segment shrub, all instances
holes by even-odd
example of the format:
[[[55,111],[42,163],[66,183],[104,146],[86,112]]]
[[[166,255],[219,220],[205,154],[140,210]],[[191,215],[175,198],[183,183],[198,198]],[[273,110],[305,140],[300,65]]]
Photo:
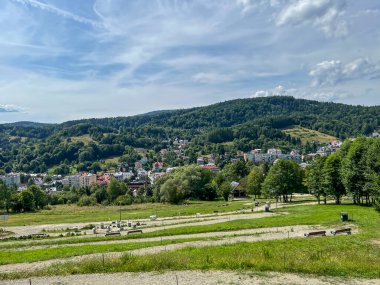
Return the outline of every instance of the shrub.
[[[96,198],[92,196],[83,195],[79,200],[77,204],[79,206],[91,206],[96,205]]]

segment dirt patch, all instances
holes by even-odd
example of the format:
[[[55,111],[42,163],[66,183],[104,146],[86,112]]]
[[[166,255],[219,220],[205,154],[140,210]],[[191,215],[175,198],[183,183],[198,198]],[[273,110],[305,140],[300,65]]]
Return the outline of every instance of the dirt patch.
[[[132,284],[157,285],[161,284],[176,285],[174,284],[189,285],[199,284],[206,285],[218,285],[237,284],[241,285],[262,284],[274,284],[278,285],[283,284],[300,284],[316,285],[333,284],[342,284],[353,285],[366,284],[371,285],[380,284],[380,279],[343,279],[335,277],[322,277],[310,275],[291,274],[287,273],[259,272],[242,272],[220,271],[173,271],[161,273],[128,273],[100,274],[65,276],[58,276],[42,278],[32,278],[31,282],[38,285],[57,284],[68,285],[77,284],[86,285],[123,284],[127,285]],[[23,279],[19,280],[1,281],[5,285],[20,285],[29,284],[29,279]]]

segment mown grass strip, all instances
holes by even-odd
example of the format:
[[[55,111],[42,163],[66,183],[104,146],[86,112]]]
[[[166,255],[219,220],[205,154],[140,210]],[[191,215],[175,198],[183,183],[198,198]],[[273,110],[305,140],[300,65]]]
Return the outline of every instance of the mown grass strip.
[[[133,256],[126,254],[122,258],[112,259],[106,259],[104,263],[99,259],[92,259],[79,262],[68,262],[32,272],[16,272],[8,274],[0,274],[0,279],[26,278],[33,276],[42,276],[121,272],[141,272],[175,270],[219,270],[270,271],[300,273],[313,274],[323,276],[357,277],[366,278],[380,278],[380,248],[367,243],[361,236],[336,236],[330,237],[303,239],[293,239],[273,241],[265,241],[253,243],[242,243],[220,246],[214,246],[198,248],[190,247],[178,250],[149,255]]]
[[[132,243],[114,244],[111,243],[95,245],[85,245],[66,247],[59,247],[39,249],[35,249],[20,251],[0,251],[0,265],[19,263],[24,263],[48,260],[52,259],[65,258],[74,256],[78,256],[96,253],[116,252],[120,252],[137,249],[155,246],[172,244],[202,240],[206,240],[206,238],[191,238],[187,239],[177,239],[157,241]]]

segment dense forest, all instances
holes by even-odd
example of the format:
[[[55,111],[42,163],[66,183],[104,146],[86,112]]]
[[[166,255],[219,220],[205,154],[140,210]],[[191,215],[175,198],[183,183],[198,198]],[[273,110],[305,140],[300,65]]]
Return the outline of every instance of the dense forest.
[[[266,98],[242,99],[234,100],[203,107],[170,111],[159,111],[135,116],[71,121],[60,124],[42,124],[27,122],[0,125],[0,171],[8,173],[12,171],[31,172],[45,172],[53,168],[57,174],[68,174],[72,165],[78,170],[93,171],[99,168],[98,161],[111,157],[120,157],[119,161],[131,166],[139,156],[132,148],[145,148],[151,151],[148,155],[151,160],[161,159],[156,154],[161,148],[170,148],[175,138],[190,140],[184,154],[189,158],[189,163],[195,162],[197,155],[209,153],[221,154],[238,150],[247,151],[253,148],[262,148],[279,147],[286,151],[296,148],[304,152],[315,151],[316,145],[312,143],[302,144],[300,140],[285,133],[283,129],[295,125],[314,130],[342,139],[370,134],[380,126],[380,106],[371,107],[355,106],[333,103],[325,103],[288,97],[268,97]],[[172,160],[172,164],[181,165],[180,161]]]

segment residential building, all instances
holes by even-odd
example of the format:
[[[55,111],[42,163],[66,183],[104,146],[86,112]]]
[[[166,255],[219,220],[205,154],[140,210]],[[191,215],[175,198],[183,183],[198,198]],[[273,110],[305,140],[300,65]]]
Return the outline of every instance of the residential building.
[[[152,170],[155,171],[162,170],[163,168],[163,162],[154,162],[152,165]]]
[[[261,149],[256,149],[251,151],[251,152],[247,154],[247,159],[255,163],[273,163],[278,159],[293,160],[298,163],[302,163],[302,157],[299,153],[298,151],[294,150],[289,154],[283,154],[281,150],[279,149],[269,149],[266,154],[262,152]]]
[[[83,173],[80,177],[80,187],[89,187],[97,184],[97,178],[95,174],[87,173]]]
[[[1,178],[4,182],[6,186],[19,186],[21,183],[21,177],[19,173],[10,173],[3,176]]]
[[[217,173],[220,171],[219,167],[218,167],[214,164],[207,164],[205,165],[204,165],[199,166],[203,169],[211,170],[212,172]]]
[[[80,175],[72,175],[68,176],[64,179],[62,179],[62,184],[65,186],[67,186],[75,188],[80,188]]]
[[[117,173],[113,173],[112,176],[119,181],[124,181],[126,179],[130,180],[134,175],[132,172],[115,172]]]
[[[198,157],[197,160],[197,165],[204,165],[205,163],[204,158],[202,157]]]

